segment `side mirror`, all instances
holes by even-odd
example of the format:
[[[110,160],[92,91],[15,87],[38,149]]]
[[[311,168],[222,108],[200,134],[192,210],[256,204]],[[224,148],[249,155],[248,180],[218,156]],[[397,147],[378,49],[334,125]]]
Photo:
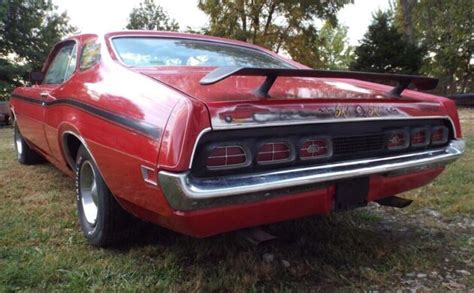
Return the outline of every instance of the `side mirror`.
[[[42,82],[44,78],[44,74],[41,72],[31,72],[30,75],[30,79],[33,83],[38,84],[36,83],[40,83]]]

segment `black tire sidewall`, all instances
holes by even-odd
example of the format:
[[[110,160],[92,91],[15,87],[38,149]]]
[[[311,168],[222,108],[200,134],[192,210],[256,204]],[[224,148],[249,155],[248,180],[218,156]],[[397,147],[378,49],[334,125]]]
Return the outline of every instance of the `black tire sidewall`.
[[[103,245],[105,229],[106,223],[105,224],[106,219],[105,214],[108,204],[107,200],[110,192],[104,182],[102,176],[101,176],[95,163],[88,151],[82,146],[81,146],[78,151],[76,162],[75,173],[76,204],[81,228],[85,236],[90,243],[97,246]],[[84,213],[81,194],[79,186],[81,170],[82,166],[87,162],[89,162],[95,172],[98,196],[98,211],[95,225],[91,225],[87,220]]]
[[[18,126],[15,122],[14,131],[14,142],[15,150],[17,158],[18,161],[23,164],[26,164],[26,157],[25,153],[27,150],[27,145],[19,130]],[[20,139],[22,146],[22,152],[21,155],[18,151],[17,142],[17,138],[21,138]]]
[[[44,162],[44,158],[30,147],[21,133],[21,132],[15,120],[14,127],[14,135],[13,137],[15,150],[18,162],[24,165],[33,165],[38,164]],[[16,141],[18,137],[22,146],[22,153],[20,154],[17,147],[17,143]]]

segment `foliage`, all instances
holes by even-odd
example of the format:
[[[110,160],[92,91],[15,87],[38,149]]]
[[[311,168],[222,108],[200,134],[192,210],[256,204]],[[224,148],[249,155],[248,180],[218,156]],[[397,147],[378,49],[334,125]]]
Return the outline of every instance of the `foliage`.
[[[344,26],[338,25],[334,27],[328,22],[326,22],[321,29],[319,34],[320,44],[320,57],[323,65],[322,68],[333,69],[348,69],[349,66],[353,59],[353,47],[350,46],[347,34],[348,32],[348,28]]]
[[[310,65],[314,65],[314,60],[319,57],[319,52],[315,52],[318,48],[318,37],[317,30],[313,24],[315,19],[326,19],[333,25],[337,25],[336,13],[346,4],[353,2],[349,0],[337,0],[315,1],[307,0],[301,1],[295,0],[199,0],[198,7],[210,17],[209,27],[204,33],[212,35],[232,38],[263,46],[277,52],[284,51],[289,52],[293,59],[304,63],[313,60]]]
[[[14,63],[10,60],[0,57],[0,101],[7,99],[10,93],[14,88],[16,86],[21,86],[21,80],[25,75],[25,73],[30,71],[31,67],[28,65],[19,65]]]
[[[289,54],[295,59],[304,64],[313,68],[338,70],[347,69],[353,58],[353,48],[348,44],[347,27],[339,25],[333,25],[330,21],[326,21],[322,27],[318,32],[314,31],[305,31],[301,34],[292,38],[287,47]],[[307,30],[315,30],[314,28],[310,28]]]
[[[474,71],[473,55],[474,47],[474,2],[467,0],[443,1],[421,0],[396,0],[392,4],[395,15],[395,25],[406,34],[408,29],[412,29],[413,41],[426,47],[427,53],[420,73],[437,77],[440,81],[436,93],[443,95],[449,95],[457,93],[463,93],[474,92],[474,81],[473,77]]]
[[[0,3],[0,99],[6,99],[10,90],[15,86],[20,85],[25,78],[28,72],[32,70],[40,70],[52,46],[59,41],[65,35],[73,32],[75,29],[68,24],[68,18],[66,13],[59,14],[56,7],[51,0],[8,0]]]
[[[126,28],[129,29],[153,30],[172,31],[179,31],[179,24],[175,20],[170,18],[160,5],[155,4],[154,0],[144,0],[144,2],[140,3],[138,8],[134,8],[130,14],[129,18],[129,22]]]
[[[398,4],[395,2],[391,2],[391,8],[398,7],[397,12],[395,15],[395,25],[400,28],[403,33],[406,40],[410,43],[414,43],[413,32],[413,26],[412,15],[413,5],[415,5],[417,0],[399,0]]]
[[[351,70],[379,72],[402,73],[414,74],[418,72],[422,65],[425,49],[414,44],[410,44],[397,29],[393,24],[393,20],[391,13],[379,11],[373,15],[373,21],[369,26],[368,30],[360,44],[355,50],[356,59],[350,66]]]
[[[414,28],[414,37],[427,48],[428,54],[421,70],[423,73],[435,76],[440,78],[439,93],[445,95],[459,93],[474,92],[474,31],[474,2],[469,0],[439,1],[435,0],[420,0],[413,6],[412,17]]]

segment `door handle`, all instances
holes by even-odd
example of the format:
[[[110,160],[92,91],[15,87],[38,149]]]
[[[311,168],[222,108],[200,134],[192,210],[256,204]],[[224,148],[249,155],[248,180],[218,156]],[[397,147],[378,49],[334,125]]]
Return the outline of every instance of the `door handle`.
[[[41,92],[40,95],[41,100],[41,104],[44,106],[46,106],[48,102],[53,101],[56,99],[48,92]]]

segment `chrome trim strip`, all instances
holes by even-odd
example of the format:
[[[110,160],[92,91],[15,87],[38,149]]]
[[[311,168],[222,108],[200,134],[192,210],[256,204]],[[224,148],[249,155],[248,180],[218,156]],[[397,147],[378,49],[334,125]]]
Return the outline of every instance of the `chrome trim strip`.
[[[452,140],[449,145],[443,148],[408,154],[389,157],[349,161],[331,164],[254,174],[249,174],[201,179],[192,177],[189,172],[179,173],[174,173],[163,171],[159,172],[160,185],[170,205],[177,210],[190,210],[213,205],[217,202],[224,205],[226,197],[234,199],[238,197],[243,200],[249,195],[260,193],[269,193],[276,190],[289,189],[291,195],[291,190],[298,187],[307,186],[360,176],[367,176],[375,174],[389,174],[393,172],[412,171],[439,166],[443,166],[456,160],[464,153],[465,144],[464,140]]]
[[[449,116],[444,116],[444,118],[449,120],[452,128],[453,132],[455,138],[458,138],[458,133],[453,121],[451,117]]]
[[[337,119],[321,121],[301,121],[285,123],[281,122],[277,123],[271,123],[251,125],[243,125],[240,127],[225,127],[227,128],[212,127],[206,128],[201,131],[196,139],[191,156],[189,165],[189,169],[191,169],[193,162],[195,154],[196,149],[199,142],[203,135],[212,130],[229,130],[233,129],[254,128],[277,126],[299,125],[306,124],[313,124],[330,123],[353,122],[373,121],[388,120],[400,120],[411,119],[415,120],[424,119],[447,119],[450,123],[453,130],[454,136],[456,138],[459,136],[452,120],[449,116],[421,116],[417,117],[393,118],[394,117],[386,118],[364,118],[341,120],[342,119],[337,120]]]
[[[269,127],[294,125],[311,124],[333,123],[354,122],[372,121],[391,120],[409,120],[432,119],[448,119],[450,122],[454,132],[455,137],[458,137],[456,129],[452,120],[449,116],[433,116],[405,117],[401,116],[399,117],[385,117],[359,118],[343,119],[313,120],[307,119],[309,120],[288,121],[268,122],[257,123],[259,122],[250,123],[246,123],[222,125],[215,125],[215,122],[212,126],[213,130],[229,130],[233,129],[256,128]],[[211,121],[212,124],[212,118]]]
[[[191,169],[195,154],[196,149],[199,142],[202,136],[206,133],[212,130],[213,129],[209,127],[204,129],[203,129],[198,135],[194,144],[191,156],[189,165],[189,169]]]

